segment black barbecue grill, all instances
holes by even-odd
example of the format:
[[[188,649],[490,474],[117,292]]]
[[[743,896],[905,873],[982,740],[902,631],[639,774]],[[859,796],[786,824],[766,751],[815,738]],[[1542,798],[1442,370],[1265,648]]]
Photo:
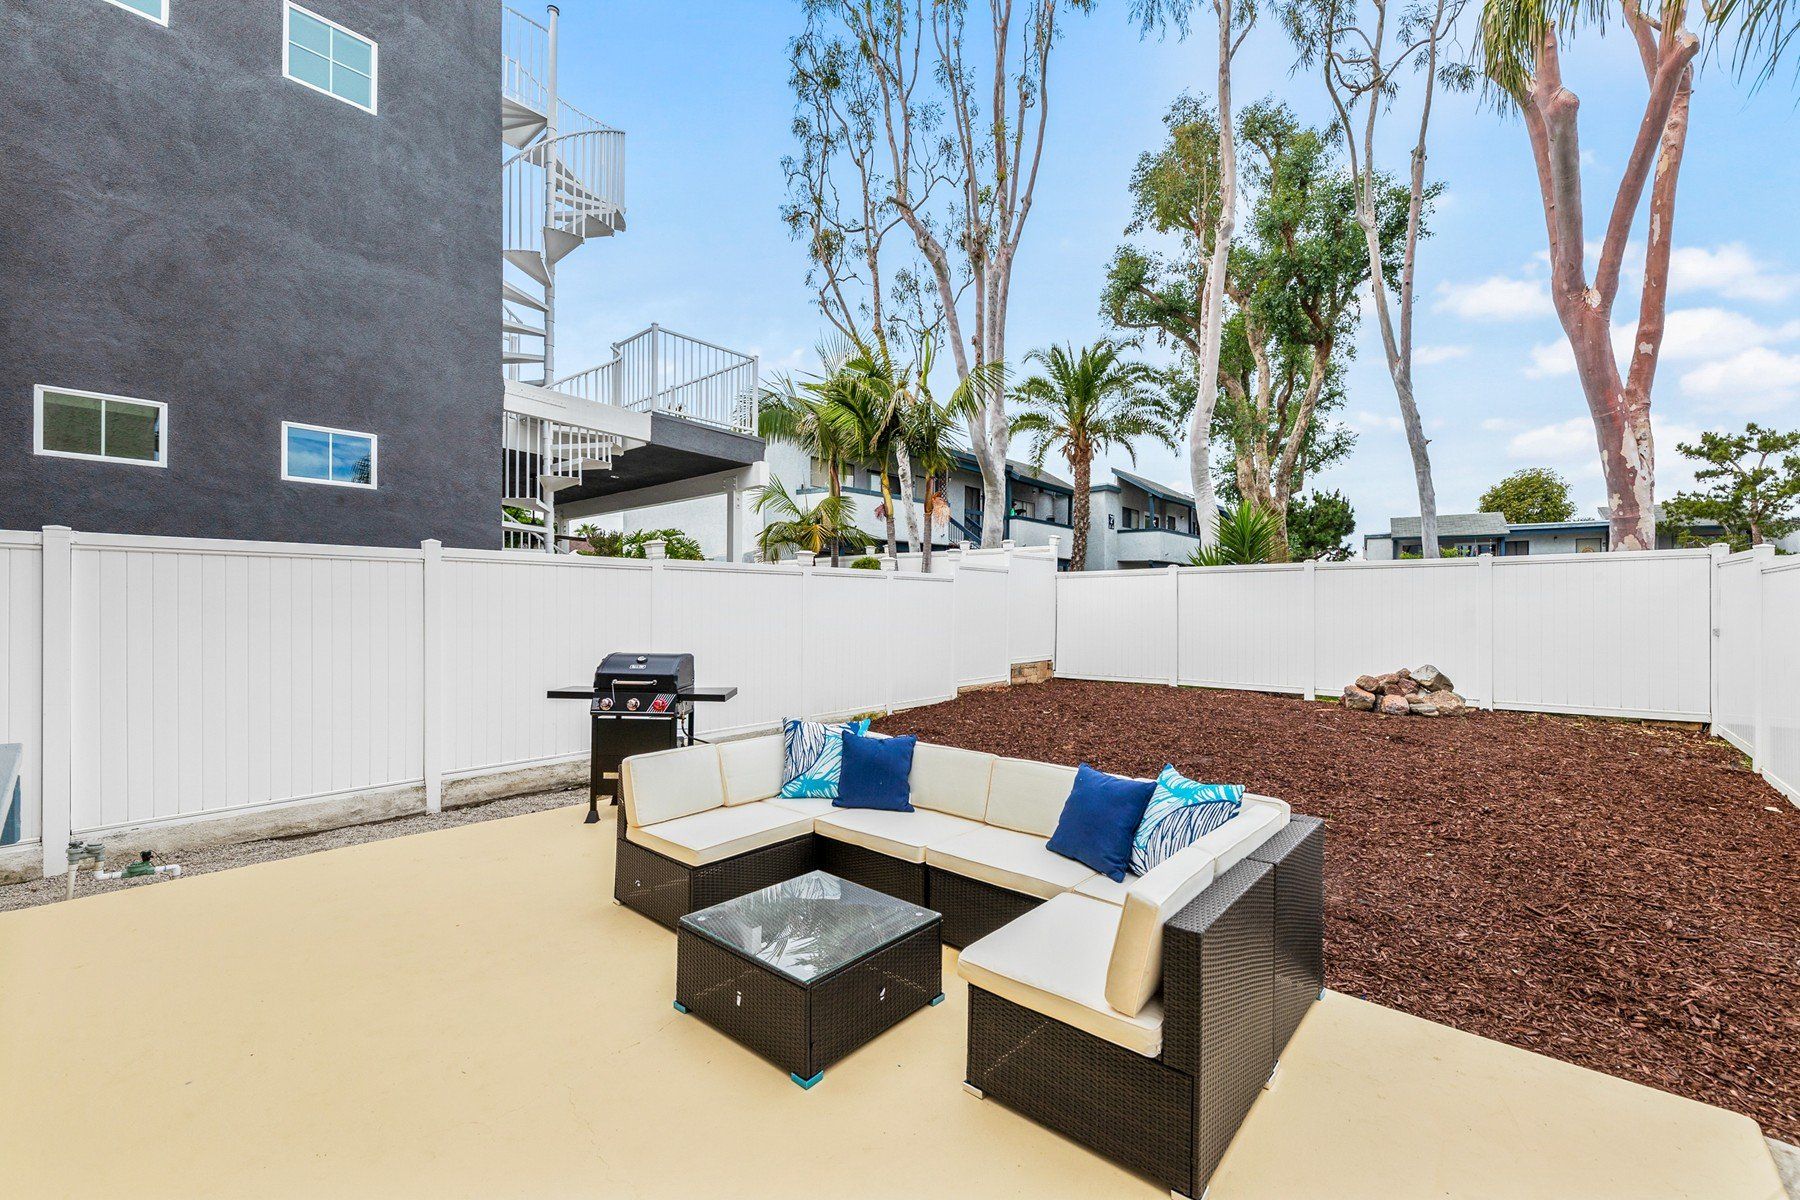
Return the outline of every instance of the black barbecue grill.
[[[736,695],[736,687],[696,688],[693,654],[611,653],[596,668],[592,688],[571,687],[554,689],[546,694],[553,699],[582,699],[588,701],[591,720],[590,805],[587,823],[599,822],[598,804],[616,801],[620,765],[625,757],[694,743],[694,703],[725,702]]]

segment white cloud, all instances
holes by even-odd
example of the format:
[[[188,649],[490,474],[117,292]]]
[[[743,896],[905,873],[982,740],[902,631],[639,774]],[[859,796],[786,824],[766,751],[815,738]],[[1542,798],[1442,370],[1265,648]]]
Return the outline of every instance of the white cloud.
[[[1716,361],[1800,337],[1800,321],[1773,327],[1737,312],[1715,307],[1673,309],[1667,313],[1664,336],[1659,354],[1659,363],[1703,362]],[[1575,361],[1566,338],[1533,346],[1525,373],[1528,378],[1541,379],[1575,374]],[[1611,339],[1615,357],[1622,367],[1628,362],[1637,328],[1635,320],[1615,323]]]
[[[1466,320],[1512,321],[1533,319],[1553,314],[1553,308],[1547,284],[1541,280],[1515,278],[1497,275],[1473,284],[1440,284],[1437,289],[1436,311],[1447,312]]]
[[[1670,267],[1670,285],[1673,291],[1711,291],[1728,298],[1765,303],[1781,302],[1800,291],[1800,277],[1771,271],[1745,244],[1733,242],[1710,249],[1703,247],[1678,247],[1672,251]]]
[[[1596,438],[1591,417],[1581,416],[1564,421],[1532,428],[1516,434],[1510,440],[1508,449],[1511,458],[1550,464],[1578,461],[1584,457],[1597,460]]]
[[[1397,414],[1380,414],[1364,410],[1359,410],[1349,414],[1347,422],[1354,431],[1361,432],[1368,432],[1376,430],[1401,431],[1405,428],[1402,420]]]
[[[1520,428],[1520,423],[1512,419],[1495,417],[1490,417],[1481,421],[1480,428],[1485,432],[1495,433],[1512,431]]]
[[[1460,345],[1422,345],[1415,348],[1413,354],[1414,365],[1426,366],[1439,364],[1461,358],[1467,355],[1469,347]]]
[[[1683,390],[1691,396],[1722,402],[1726,407],[1750,411],[1764,410],[1789,404],[1800,396],[1800,354],[1791,354],[1760,346],[1744,350],[1725,358],[1705,362],[1682,375],[1680,380]]]

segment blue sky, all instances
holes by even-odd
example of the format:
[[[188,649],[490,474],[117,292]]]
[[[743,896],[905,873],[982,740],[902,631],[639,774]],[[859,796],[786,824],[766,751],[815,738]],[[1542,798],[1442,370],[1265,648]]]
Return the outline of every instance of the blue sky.
[[[804,284],[805,258],[777,219],[784,192],[779,160],[790,148],[785,45],[801,23],[793,0],[699,3],[670,0],[572,0],[562,6],[564,92],[572,102],[628,132],[628,231],[565,262],[559,366],[570,371],[607,358],[609,344],[654,322],[762,355],[765,371],[807,367],[821,329]],[[1524,128],[1471,96],[1439,97],[1428,172],[1447,186],[1421,257],[1417,392],[1432,444],[1440,511],[1469,511],[1485,486],[1519,466],[1550,465],[1568,476],[1584,512],[1603,500],[1591,424],[1545,289],[1544,226]],[[1690,481],[1673,443],[1751,419],[1790,428],[1800,424],[1800,254],[1792,235],[1800,184],[1795,92],[1786,74],[1758,93],[1709,64],[1698,81],[1676,220],[1677,257],[1669,332],[1655,398],[1662,496]],[[1138,153],[1157,144],[1167,103],[1183,90],[1207,91],[1215,65],[1203,41],[1143,39],[1127,19],[1127,4],[1102,0],[1090,16],[1072,18],[1053,67],[1052,124],[1037,196],[1015,277],[1008,341],[1019,349],[1107,334],[1096,303],[1105,268],[1129,216],[1127,178]],[[1365,321],[1342,418],[1360,434],[1353,456],[1317,480],[1350,496],[1362,531],[1385,530],[1387,516],[1417,512],[1411,469],[1371,318]],[[1627,38],[1585,34],[1566,61],[1566,81],[1583,98],[1581,130],[1590,237],[1596,240],[1642,107],[1643,77]],[[1271,93],[1321,125],[1329,112],[1316,77],[1293,74],[1289,43],[1265,20],[1240,54],[1235,87],[1240,104]],[[1149,445],[1138,456],[1142,472],[1186,488],[1185,460]],[[1407,149],[1402,114],[1382,158],[1398,171]],[[1633,316],[1636,277],[1629,267],[1616,318]]]

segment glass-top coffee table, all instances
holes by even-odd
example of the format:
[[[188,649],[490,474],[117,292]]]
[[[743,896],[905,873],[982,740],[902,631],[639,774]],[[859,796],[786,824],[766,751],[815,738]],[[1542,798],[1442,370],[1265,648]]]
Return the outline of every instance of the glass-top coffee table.
[[[940,914],[817,870],[796,878],[681,917],[678,928],[675,1008],[695,1015],[788,1070],[795,1083],[809,1089],[823,1078],[824,1069],[916,1010],[943,1000]]]

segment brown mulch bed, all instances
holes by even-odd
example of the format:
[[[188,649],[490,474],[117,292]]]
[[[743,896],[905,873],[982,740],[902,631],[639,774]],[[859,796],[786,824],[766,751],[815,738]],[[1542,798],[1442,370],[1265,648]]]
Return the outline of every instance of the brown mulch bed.
[[[1328,986],[1471,1032],[1747,1114],[1775,1138],[1800,1142],[1800,812],[1758,778],[1733,749],[1694,730],[1590,718],[1479,712],[1458,718],[1383,718],[1297,697],[1060,680],[1035,686],[981,692],[883,719],[880,730],[1009,755],[1150,777],[1168,762],[1196,778],[1239,783],[1329,820],[1327,874]]]

